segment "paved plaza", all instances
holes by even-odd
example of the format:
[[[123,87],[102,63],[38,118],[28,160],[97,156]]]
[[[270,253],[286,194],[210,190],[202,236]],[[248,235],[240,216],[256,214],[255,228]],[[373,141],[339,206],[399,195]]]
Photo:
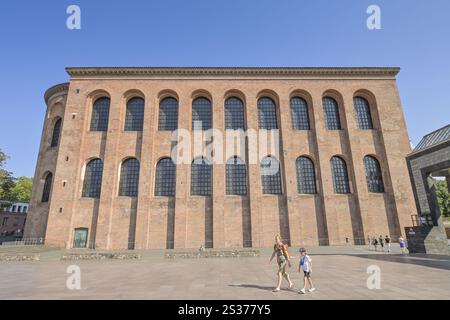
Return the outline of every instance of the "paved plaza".
[[[189,299],[269,299],[295,299],[299,300],[324,299],[450,299],[450,256],[403,256],[397,251],[390,254],[368,251],[366,247],[323,247],[310,249],[313,262],[313,277],[318,291],[301,296],[297,292],[300,282],[300,275],[296,272],[297,264],[297,256],[291,270],[291,276],[295,283],[295,290],[283,290],[277,294],[272,292],[276,282],[276,263],[269,264],[270,250],[262,250],[260,257],[247,258],[165,259],[163,251],[143,252],[141,260],[127,261],[117,260],[95,261],[60,261],[60,251],[41,251],[42,261],[26,262],[0,262],[0,299]],[[66,284],[68,277],[67,266],[78,265],[81,271],[81,290],[68,290]],[[369,266],[379,266],[381,273],[381,290],[368,290],[367,283]],[[292,248],[291,254],[296,254],[296,248]]]

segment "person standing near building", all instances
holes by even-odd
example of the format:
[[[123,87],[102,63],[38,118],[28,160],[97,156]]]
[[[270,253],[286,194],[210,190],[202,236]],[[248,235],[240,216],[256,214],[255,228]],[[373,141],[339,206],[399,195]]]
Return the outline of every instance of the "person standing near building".
[[[404,239],[401,235],[399,238],[399,244],[403,255],[404,254],[406,253],[406,244]]]
[[[275,238],[274,250],[270,260],[271,263],[275,256],[277,257],[278,269],[278,280],[277,287],[273,291],[278,293],[281,289],[282,279],[284,278],[288,281],[290,290],[293,286],[293,284],[290,279],[289,275],[286,271],[286,264],[290,269],[291,265],[290,258],[287,248],[287,245],[281,241],[281,238],[278,234]]]
[[[312,292],[316,290],[312,282],[311,276],[312,268],[312,259],[307,254],[306,249],[302,248],[301,248],[299,252],[300,252],[300,259],[299,263],[298,272],[299,272],[303,271],[304,275],[304,279],[303,288],[298,292],[301,294],[305,294],[306,292],[306,287],[308,282],[310,286],[309,292]]]
[[[379,242],[381,249],[382,252],[384,252],[384,240],[382,235],[380,235],[379,238]]]
[[[368,239],[368,248],[370,252],[372,245],[372,238],[369,234]]]
[[[373,236],[373,241],[372,241],[375,251],[377,251],[378,241],[375,236],[374,238]]]
[[[387,249],[387,252],[390,253],[391,251],[391,238],[387,235],[386,234],[385,241]]]

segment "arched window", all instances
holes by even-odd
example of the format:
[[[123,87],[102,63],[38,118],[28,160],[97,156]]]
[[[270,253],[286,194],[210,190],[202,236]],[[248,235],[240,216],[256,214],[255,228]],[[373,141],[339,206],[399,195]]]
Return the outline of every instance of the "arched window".
[[[334,189],[334,192],[338,194],[350,194],[350,188],[347,167],[345,162],[341,157],[334,156],[331,160],[332,173]]]
[[[272,99],[267,97],[263,97],[258,100],[258,113],[259,125],[259,129],[263,129],[268,130],[278,129],[277,116],[276,111],[276,107],[275,103]]]
[[[108,127],[109,115],[110,103],[110,99],[106,97],[100,98],[95,101],[92,111],[91,124],[90,131],[107,131]]]
[[[369,192],[374,193],[384,193],[384,186],[382,176],[381,168],[378,160],[371,156],[366,156],[364,159],[365,169],[368,188]]]
[[[58,119],[55,123],[53,129],[51,144],[51,147],[57,147],[59,144],[61,130],[62,120],[63,119],[59,118]]]
[[[291,100],[291,108],[292,128],[295,130],[310,130],[310,125],[308,107],[307,103],[304,99],[297,97],[293,97]]]
[[[159,115],[159,126],[158,131],[174,131],[178,129],[178,114],[179,106],[178,102],[175,98],[169,97],[164,99],[160,102]]]
[[[226,166],[226,191],[227,195],[247,195],[247,173],[246,166],[244,162],[240,157],[234,156],[227,161]]]
[[[192,115],[192,126],[193,130],[208,130],[212,128],[212,111],[211,102],[205,98],[201,97],[193,100]]]
[[[200,157],[195,159],[192,164],[191,169],[191,195],[208,196],[212,195],[212,165],[204,158]]]
[[[333,99],[326,96],[323,100],[323,106],[325,115],[326,123],[326,129],[331,130],[341,130],[341,127],[339,111],[337,102]]]
[[[44,186],[42,196],[41,202],[45,203],[48,202],[49,202],[51,193],[52,185],[53,174],[52,173],[48,173],[45,178]]]
[[[139,180],[140,164],[138,160],[134,158],[131,158],[126,160],[122,163],[120,175],[119,192],[119,196],[137,197],[138,194]]]
[[[144,107],[145,103],[144,99],[140,98],[133,98],[128,101],[126,110],[125,127],[124,131],[143,131],[144,113]]]
[[[245,130],[244,106],[243,103],[239,98],[232,97],[227,99],[225,103],[225,129],[236,130],[240,129]]]
[[[315,170],[313,162],[309,158],[305,157],[299,157],[296,161],[297,185],[298,193],[303,194],[316,194],[317,192],[316,185],[316,181]]]
[[[280,163],[276,158],[271,156],[266,156],[268,157],[263,158],[261,162],[261,174],[262,188],[263,194],[282,194],[281,171]]]
[[[354,104],[356,112],[358,125],[359,129],[368,130],[373,129],[373,125],[371,115],[369,103],[368,104],[367,100],[361,97],[355,97],[354,100]]]
[[[175,196],[176,190],[176,166],[174,162],[169,158],[163,158],[158,162],[156,167],[155,186],[155,196],[164,196],[171,197]]]
[[[100,198],[101,188],[102,183],[103,163],[101,159],[94,159],[90,161],[86,164],[85,175],[83,185],[82,197],[91,198]]]

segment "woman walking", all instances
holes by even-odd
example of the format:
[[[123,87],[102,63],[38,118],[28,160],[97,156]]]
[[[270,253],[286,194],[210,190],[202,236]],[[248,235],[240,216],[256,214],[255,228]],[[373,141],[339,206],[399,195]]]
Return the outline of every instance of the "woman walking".
[[[286,265],[291,268],[290,257],[287,249],[287,245],[281,241],[281,238],[278,234],[275,238],[274,250],[270,260],[271,263],[275,256],[277,257],[278,269],[277,276],[278,274],[278,282],[277,287],[272,291],[279,292],[281,287],[283,277],[288,281],[290,290],[293,286],[293,284],[290,279],[289,275],[286,271]]]

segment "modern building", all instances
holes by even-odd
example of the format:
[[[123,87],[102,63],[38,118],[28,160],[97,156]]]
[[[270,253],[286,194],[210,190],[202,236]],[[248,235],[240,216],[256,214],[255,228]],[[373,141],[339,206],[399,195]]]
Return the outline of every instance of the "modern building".
[[[4,207],[0,212],[0,237],[23,237],[24,230],[28,209],[29,203],[14,203],[8,207]]]
[[[399,68],[67,68],[71,81],[51,88],[44,94],[47,106],[26,233],[27,238],[45,237],[46,243],[63,247],[91,247],[101,249],[197,248],[203,245],[216,248],[241,247],[271,247],[277,234],[291,245],[363,244],[368,236],[390,235],[395,240],[411,222],[415,206],[405,158],[411,151],[396,81]],[[228,136],[238,135],[228,149]]]

